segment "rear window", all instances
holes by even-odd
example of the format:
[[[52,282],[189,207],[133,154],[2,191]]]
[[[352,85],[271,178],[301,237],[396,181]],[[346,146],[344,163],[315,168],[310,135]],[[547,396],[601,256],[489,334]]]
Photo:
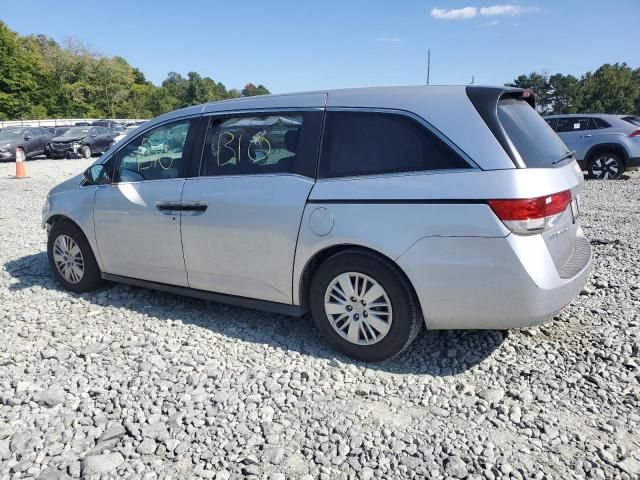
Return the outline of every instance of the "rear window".
[[[502,98],[498,104],[498,118],[503,128],[521,157],[526,167],[531,168],[547,168],[552,166],[567,154],[568,150],[564,143],[542,117],[524,100],[512,98]]]
[[[623,120],[636,126],[640,127],[640,117],[638,116],[629,116],[621,118],[623,119]]]
[[[322,178],[448,169],[470,168],[469,164],[433,133],[414,121],[398,114],[371,112],[327,112],[325,131],[319,173]]]

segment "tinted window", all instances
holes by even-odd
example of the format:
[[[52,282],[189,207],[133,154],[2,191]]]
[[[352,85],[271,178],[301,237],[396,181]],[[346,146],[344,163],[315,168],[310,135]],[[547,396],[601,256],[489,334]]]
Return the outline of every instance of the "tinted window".
[[[161,126],[149,131],[127,144],[119,151],[115,167],[114,181],[120,182],[168,179],[182,177],[185,149],[191,122],[186,120]]]
[[[325,125],[324,139],[319,173],[321,177],[333,177],[462,168],[470,168],[469,164],[434,134],[418,123],[402,115],[371,112],[328,112]]]
[[[612,127],[609,123],[602,119],[595,117],[596,118],[592,118],[592,120],[596,129],[600,129]]]
[[[551,166],[566,154],[568,150],[562,141],[536,111],[525,100],[510,98],[500,99],[498,106],[498,117],[502,126],[521,157],[526,167],[531,168],[543,168]],[[558,126],[560,132],[560,122],[564,119],[559,119]]]
[[[558,123],[556,131],[559,133],[566,132],[587,130],[589,125],[589,118],[567,117],[558,119]]]
[[[315,177],[315,169],[319,140],[321,112],[289,113],[272,113],[261,115],[239,116],[211,119],[206,136],[200,172],[200,176],[210,176],[269,173],[295,173],[311,177]]]
[[[640,127],[640,117],[636,116],[629,116],[621,118],[623,119],[623,120],[632,124]]]

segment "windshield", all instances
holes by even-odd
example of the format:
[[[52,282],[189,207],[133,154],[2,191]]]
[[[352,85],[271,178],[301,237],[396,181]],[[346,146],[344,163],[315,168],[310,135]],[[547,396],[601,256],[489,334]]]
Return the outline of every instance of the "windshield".
[[[0,132],[0,141],[9,141],[24,137],[25,129],[6,129],[1,131]]]
[[[498,104],[498,117],[502,126],[521,157],[527,168],[545,168],[552,167],[561,159],[566,156],[569,150],[559,137],[541,116],[524,100],[512,98],[502,98]]]
[[[626,116],[628,117],[623,117],[622,119],[634,125],[635,126],[639,126],[640,128],[640,117],[638,116]]]
[[[60,136],[62,138],[78,138],[87,136],[89,132],[89,128],[79,127],[74,127],[69,129]]]

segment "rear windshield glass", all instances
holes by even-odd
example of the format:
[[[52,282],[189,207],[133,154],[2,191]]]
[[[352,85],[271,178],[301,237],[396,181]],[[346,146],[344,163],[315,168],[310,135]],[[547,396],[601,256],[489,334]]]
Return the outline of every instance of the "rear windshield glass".
[[[544,168],[553,167],[563,157],[567,154],[569,150],[558,136],[542,117],[525,101],[518,99],[506,98],[500,100],[498,104],[498,117],[502,126],[520,155],[526,167],[531,168]]]
[[[636,126],[640,126],[640,117],[638,116],[626,116],[628,117],[623,117],[623,121],[624,120]]]

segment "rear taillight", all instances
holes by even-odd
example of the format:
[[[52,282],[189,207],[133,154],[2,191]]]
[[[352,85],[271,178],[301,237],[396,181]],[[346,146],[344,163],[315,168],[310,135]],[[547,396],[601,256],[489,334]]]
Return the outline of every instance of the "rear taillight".
[[[629,134],[629,137],[640,137],[640,130],[637,130]]]
[[[566,190],[558,193],[534,198],[520,199],[511,199],[489,200],[488,204],[492,209],[496,215],[504,224],[508,229],[517,234],[527,235],[538,234],[553,227],[557,218],[564,212],[571,201],[571,190]]]

